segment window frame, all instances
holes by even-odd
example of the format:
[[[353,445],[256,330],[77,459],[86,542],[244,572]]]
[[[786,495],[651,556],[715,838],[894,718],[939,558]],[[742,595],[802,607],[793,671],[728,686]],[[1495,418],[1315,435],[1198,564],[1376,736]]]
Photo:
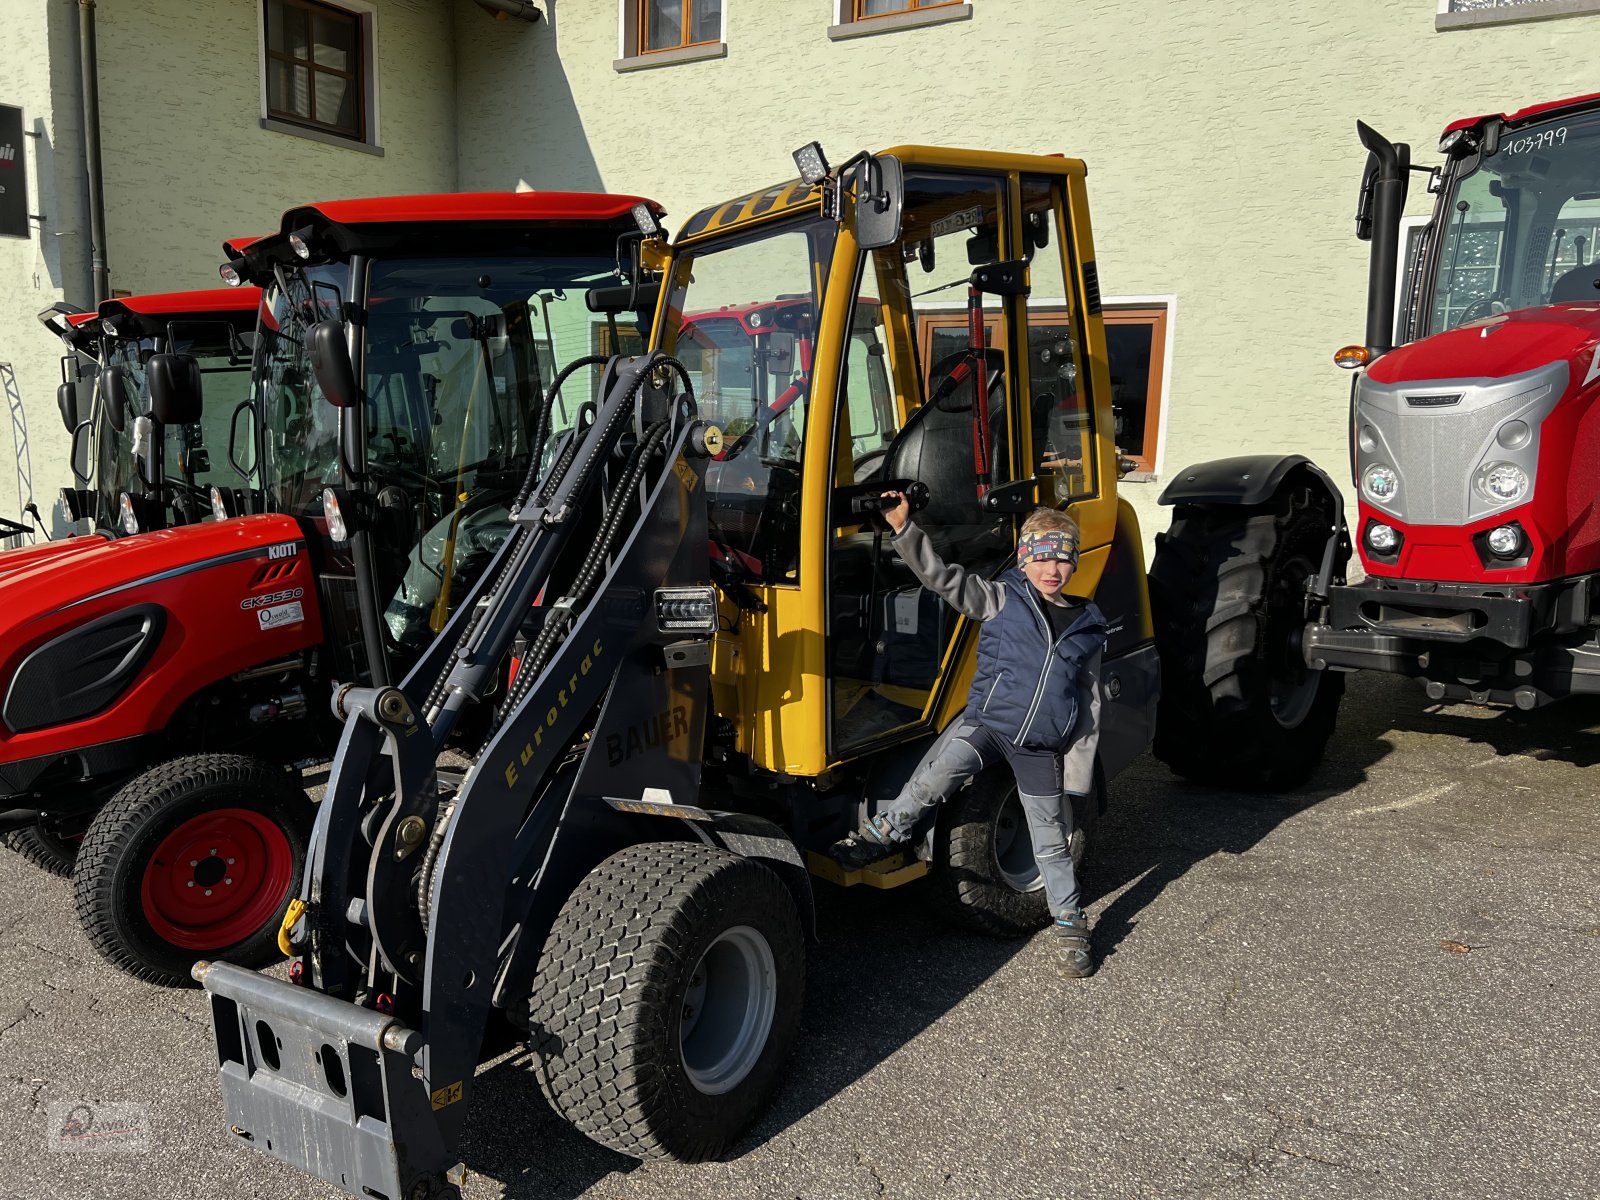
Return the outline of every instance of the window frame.
[[[371,74],[372,65],[369,47],[369,13],[318,0],[262,0],[261,16],[264,115],[269,120],[306,129],[343,140],[361,143],[369,142]],[[320,14],[347,21],[353,29],[355,45],[353,71],[343,71],[316,63],[314,49],[314,20]],[[355,130],[316,118],[316,77],[320,74],[342,79],[355,89]],[[312,116],[303,116],[286,109],[274,107],[272,97],[272,65],[276,62],[304,68],[309,72],[310,86],[308,93]],[[292,8],[306,13],[309,57],[304,59],[271,48],[270,19],[274,5],[280,10]]]
[[[649,12],[653,0],[635,0],[636,10],[632,58],[715,45],[722,41],[723,10],[719,8],[717,33],[714,37],[697,41],[691,40],[693,24],[691,9],[696,0],[674,0],[679,5],[680,17],[680,40],[677,45],[652,48],[648,46],[650,27]]]
[[[647,48],[648,0],[618,0],[618,56],[613,63],[613,70],[622,73],[683,63],[726,57],[727,47],[728,0],[723,0],[715,38],[696,42],[682,41],[677,45],[653,50]],[[688,39],[693,21],[685,21],[681,37]],[[694,0],[678,0],[687,16],[687,8]]]
[[[1495,25],[1518,24],[1600,13],[1600,0],[1494,0],[1489,8],[1462,9],[1456,7],[1458,0],[1436,0],[1435,31]]]
[[[866,0],[834,0],[834,23],[826,32],[831,41],[885,33],[972,19],[973,6],[970,0],[902,0],[905,6],[888,13],[867,14],[862,11]]]

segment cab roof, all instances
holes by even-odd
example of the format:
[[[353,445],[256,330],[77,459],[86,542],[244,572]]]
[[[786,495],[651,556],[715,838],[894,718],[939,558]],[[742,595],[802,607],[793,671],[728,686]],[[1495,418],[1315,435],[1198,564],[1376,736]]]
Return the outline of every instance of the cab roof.
[[[1441,137],[1458,129],[1474,128],[1489,120],[1498,119],[1508,124],[1515,124],[1535,119],[1557,111],[1571,108],[1600,107],[1600,93],[1592,93],[1561,100],[1528,106],[1511,113],[1491,113],[1457,120],[1446,126]]]
[[[108,318],[123,314],[147,316],[169,316],[173,314],[208,314],[220,312],[255,312],[260,303],[261,291],[255,288],[214,288],[191,291],[138,295],[113,298],[102,303],[97,314],[87,315]]]
[[[796,178],[767,188],[702,208],[685,222],[677,236],[680,241],[820,204],[821,185],[807,185]],[[1083,161],[1058,154],[1024,154],[919,145],[898,145],[875,153],[898,157],[906,167],[942,167],[996,171],[1020,170],[1062,175],[1083,175],[1087,172]]]

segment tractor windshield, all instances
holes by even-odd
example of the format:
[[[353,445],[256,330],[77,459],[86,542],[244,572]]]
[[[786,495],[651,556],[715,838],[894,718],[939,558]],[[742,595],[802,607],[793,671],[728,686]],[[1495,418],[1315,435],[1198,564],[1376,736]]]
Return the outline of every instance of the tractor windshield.
[[[367,270],[365,303],[363,445],[351,466],[364,472],[366,486],[395,519],[375,528],[377,584],[391,646],[403,658],[421,648],[508,532],[509,507],[529,466],[539,406],[556,372],[569,361],[604,350],[608,327],[584,302],[588,288],[615,283],[618,278],[610,239],[605,254],[409,258],[374,261]],[[316,522],[322,518],[322,489],[341,485],[338,410],[323,398],[310,365],[308,331],[316,322],[340,316],[351,291],[344,267],[293,269],[263,297],[263,343],[257,355],[256,384],[266,402],[262,481],[272,509]],[[568,384],[552,415],[556,436],[570,427],[586,394]]]
[[[810,217],[677,252],[662,333],[663,350],[681,359],[691,373],[702,414],[724,429],[725,446],[708,467],[706,478],[714,549],[725,565],[749,581],[776,585],[798,582],[800,488],[817,315],[833,252],[837,227],[831,221]]]
[[[1493,156],[1479,152],[1459,167],[1436,213],[1434,236],[1443,235],[1432,270],[1431,302],[1417,315],[1425,324],[1424,333],[1440,331],[1509,310],[1553,303],[1600,300],[1600,241],[1600,110],[1504,129]]]
[[[133,414],[117,414],[116,422],[124,426],[120,433],[116,428],[104,388],[96,388],[96,409],[92,417],[95,451],[94,480],[95,506],[92,522],[97,529],[121,530],[120,497],[123,492],[138,493],[141,488],[133,458]],[[120,371],[124,373],[128,396],[148,397],[144,364],[154,347],[154,339],[108,339],[103,372]]]
[[[166,336],[107,338],[105,370],[121,372],[132,411],[113,415],[103,389],[97,389],[97,406],[92,418],[95,449],[94,487],[95,499],[94,524],[99,528],[121,530],[120,496],[124,493],[136,496],[154,495],[156,490],[146,486],[136,454],[155,450],[137,445],[137,418],[151,414],[147,367],[150,356],[163,350],[196,357],[200,367],[205,405],[200,423],[163,427],[161,499],[167,525],[197,522],[210,513],[209,488],[219,478],[213,470],[224,461],[218,448],[226,445],[228,420],[237,404],[248,395],[249,357],[229,321],[179,318],[169,323]]]

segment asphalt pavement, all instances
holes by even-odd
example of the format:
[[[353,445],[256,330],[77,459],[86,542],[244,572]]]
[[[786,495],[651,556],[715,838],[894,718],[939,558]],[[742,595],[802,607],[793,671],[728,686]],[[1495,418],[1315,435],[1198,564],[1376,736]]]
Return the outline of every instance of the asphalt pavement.
[[[789,1074],[769,1112],[722,1163],[639,1165],[591,1144],[552,1116],[515,1055],[479,1074],[464,1151],[470,1200],[604,1198],[1063,1197],[1573,1198],[1600,1197],[1600,738],[1600,702],[1581,701],[1533,715],[1431,705],[1403,679],[1355,677],[1325,766],[1307,789],[1291,796],[1245,796],[1185,784],[1147,757],[1114,784],[1087,883],[1103,969],[1084,983],[1056,979],[1046,939],[999,943],[942,928],[915,884],[887,894],[819,886],[821,944],[812,949],[805,1022]],[[67,883],[0,852],[0,1198],[231,1200],[341,1195],[242,1146],[224,1130],[204,995],[137,984],[100,961],[77,930]]]

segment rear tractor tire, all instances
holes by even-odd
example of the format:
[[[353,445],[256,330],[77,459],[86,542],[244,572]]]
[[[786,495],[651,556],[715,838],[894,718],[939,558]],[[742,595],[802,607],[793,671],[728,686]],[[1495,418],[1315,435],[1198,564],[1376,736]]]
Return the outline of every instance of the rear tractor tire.
[[[985,771],[946,803],[935,832],[932,882],[941,907],[952,920],[981,935],[1005,939],[1028,937],[1052,922],[1027,823],[1011,772],[1003,764]],[[1073,798],[1073,827],[1069,844],[1081,888],[1101,803],[1102,787],[1097,777],[1095,795]]]
[[[539,1086],[556,1113],[595,1142],[630,1157],[701,1161],[719,1156],[759,1115],[777,1086],[796,1035],[803,1003],[805,960],[804,934],[794,898],[778,876],[758,862],[696,843],[665,842],[633,845],[606,859],[579,884],[562,907],[544,947],[529,1005],[529,1031]]]
[[[1198,783],[1256,791],[1290,789],[1304,782],[1317,768],[1334,727],[1343,690],[1342,674],[1308,668],[1302,656],[1305,584],[1319,571],[1332,524],[1331,499],[1308,482],[1291,482],[1269,502],[1255,507],[1178,506],[1170,530],[1159,536],[1148,584],[1163,679],[1153,753],[1176,772]],[[1334,565],[1341,571],[1348,553],[1341,548]]]
[[[276,942],[280,923],[303,873],[314,807],[286,770],[253,757],[206,753],[162,763],[130,781],[97,813],[85,836],[74,873],[74,900],[78,918],[94,948],[115,966],[140,979],[165,986],[193,985],[188,971],[197,959],[219,959],[247,967],[259,967],[280,957]]]

